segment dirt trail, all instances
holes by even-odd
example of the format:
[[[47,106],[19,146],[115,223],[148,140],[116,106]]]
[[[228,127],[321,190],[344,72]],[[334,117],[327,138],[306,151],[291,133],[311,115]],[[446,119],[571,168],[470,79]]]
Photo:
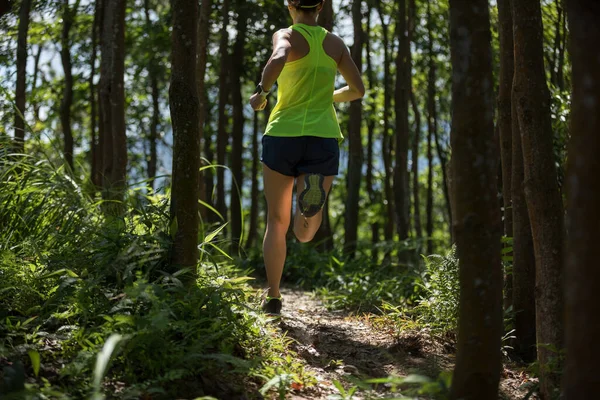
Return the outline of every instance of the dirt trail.
[[[339,393],[332,382],[339,381],[347,388],[353,386],[349,381],[353,379],[360,380],[413,373],[435,377],[442,371],[452,369],[455,349],[450,345],[433,340],[429,335],[417,332],[405,332],[396,335],[391,329],[377,328],[372,324],[373,316],[353,316],[343,312],[332,312],[327,310],[322,303],[309,293],[298,290],[286,289],[281,291],[285,302],[280,327],[283,333],[294,339],[293,348],[306,363],[306,369],[314,374],[318,382],[316,386],[297,390],[288,395],[288,399],[326,399],[330,395]],[[501,387],[501,399],[522,399],[527,392],[517,388],[528,379],[524,374],[504,369]],[[352,399],[377,398],[384,395],[389,389],[382,385],[380,392],[358,392]]]

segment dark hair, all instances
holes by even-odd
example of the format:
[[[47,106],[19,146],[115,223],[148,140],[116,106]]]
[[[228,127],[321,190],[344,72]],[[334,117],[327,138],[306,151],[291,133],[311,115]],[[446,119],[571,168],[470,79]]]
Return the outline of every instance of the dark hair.
[[[296,8],[304,11],[311,12],[314,10],[316,11],[318,6],[322,4],[324,0],[288,0],[290,4],[294,6]]]

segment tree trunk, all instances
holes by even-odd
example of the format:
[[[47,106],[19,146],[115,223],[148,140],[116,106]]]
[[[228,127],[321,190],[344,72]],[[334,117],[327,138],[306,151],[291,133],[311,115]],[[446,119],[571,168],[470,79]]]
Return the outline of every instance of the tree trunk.
[[[172,255],[172,264],[177,266],[195,267],[198,259],[198,228],[199,224],[198,201],[198,187],[200,160],[199,105],[197,89],[196,62],[198,23],[198,1],[172,0],[173,20],[172,49],[171,58],[172,62],[171,83],[169,91],[169,101],[173,125],[173,178],[171,204],[171,217],[175,222],[174,241]]]
[[[381,1],[378,0],[376,4],[382,27],[384,60],[384,99],[383,120],[382,147],[382,155],[385,172],[384,175],[384,192],[386,203],[386,216],[384,226],[384,234],[385,238],[388,242],[393,240],[394,224],[394,201],[392,185],[392,177],[393,171],[391,157],[391,138],[389,133],[390,129],[389,123],[392,105],[392,101],[391,72],[390,68],[391,64],[389,36],[389,27],[385,20],[385,15],[382,8]]]
[[[221,10],[222,24],[220,47],[219,97],[218,100],[218,122],[217,145],[217,184],[216,193],[217,197],[216,206],[217,210],[226,221],[227,219],[227,208],[225,198],[225,178],[226,152],[229,139],[226,129],[227,125],[226,107],[229,97],[228,95],[230,90],[228,86],[230,63],[228,48],[229,48],[229,36],[228,32],[229,24],[229,12],[230,0],[224,0]]]
[[[559,355],[549,348],[562,349],[564,340],[562,274],[562,266],[564,230],[563,223],[564,217],[553,151],[553,135],[550,114],[550,97],[546,82],[543,54],[543,37],[540,0],[523,0],[512,4],[514,29],[515,59],[515,74],[513,99],[516,103],[522,142],[524,160],[525,192],[532,230],[536,263],[536,303],[538,358],[540,365],[540,382],[542,399],[550,400],[559,387],[559,377],[557,373],[560,369]],[[550,371],[551,362],[557,367]]]
[[[558,62],[557,69],[557,87],[561,90],[565,90],[564,69],[565,59],[565,55],[567,44],[567,14],[563,8],[561,27],[562,25],[562,35],[561,44],[559,48]],[[561,5],[564,0],[558,0]]]
[[[432,19],[431,14],[430,3],[428,0],[427,6],[428,56],[428,98],[427,102],[428,106],[428,128],[427,147],[428,169],[428,180],[426,208],[426,217],[427,254],[433,254],[433,163],[433,138],[437,133],[437,116],[435,99],[436,91],[436,83],[435,85],[436,76],[435,55],[433,51]]]
[[[453,214],[450,195],[449,183],[450,179],[448,171],[451,171],[450,164],[447,159],[448,155],[446,150],[442,146],[438,131],[434,128],[434,138],[437,152],[442,172],[442,179],[443,177],[442,185],[444,197],[445,199],[447,212],[449,220],[450,232],[452,238],[452,228]],[[437,112],[434,106],[434,121],[437,121]]]
[[[350,105],[349,114],[348,138],[349,142],[348,175],[347,183],[348,191],[348,196],[346,204],[345,223],[345,252],[354,257],[357,245],[357,241],[359,210],[359,201],[363,161],[363,154],[361,133],[362,117],[362,100],[354,100]],[[352,57],[360,72],[362,72],[363,31],[362,22],[361,0],[354,0],[352,7],[352,14],[354,29],[354,43],[352,47]]]
[[[90,129],[91,135],[90,146],[91,158],[90,162],[91,166],[91,174],[90,178],[94,188],[94,192],[101,187],[100,167],[99,162],[100,158],[99,153],[99,146],[97,140],[97,133],[96,129],[97,125],[97,89],[94,82],[96,73],[96,67],[98,34],[100,29],[100,14],[102,10],[101,0],[96,0],[95,4],[94,15],[91,38],[92,42],[90,65],[90,76],[89,81],[91,114],[90,115]]]
[[[61,40],[61,57],[65,80],[60,110],[60,117],[64,138],[64,143],[63,154],[66,162],[70,168],[71,172],[74,172],[73,154],[74,146],[74,141],[71,126],[71,108],[73,101],[73,85],[72,64],[70,52],[70,31],[77,11],[78,1],[73,10],[70,9],[68,0],[64,0],[63,9],[63,18]]]
[[[512,144],[512,191],[513,239],[512,305],[515,312],[515,349],[518,355],[526,362],[533,362],[536,357],[536,338],[535,281],[535,260],[531,227],[524,191],[524,166],[520,132],[516,109],[516,102],[512,102],[512,133],[513,137]]]
[[[197,72],[197,90],[199,102],[199,133],[201,141],[200,144],[200,154],[202,154],[203,147],[202,140],[205,136],[205,125],[207,120],[208,108],[208,98],[205,87],[205,79],[207,64],[208,54],[207,50],[210,33],[210,26],[209,22],[212,6],[212,0],[202,0],[200,10],[198,29]],[[207,204],[211,204],[207,193],[205,174],[202,170],[199,175],[199,200]],[[200,209],[200,215],[203,221],[207,218],[208,214],[207,207],[203,206]]]
[[[324,252],[332,251],[333,247],[333,234],[332,232],[329,214],[329,197],[327,197],[323,210],[323,219],[321,224],[315,235],[313,242],[316,246],[317,250]],[[334,26],[333,6],[332,1],[326,1],[324,4],[323,9],[320,13],[318,19],[318,24],[332,33]]]
[[[600,41],[600,3],[582,0],[567,0],[571,36],[572,78],[573,85],[571,127],[572,137],[569,152],[568,191],[568,216],[569,234],[567,238],[566,274],[567,326],[566,334],[567,352],[566,372],[564,376],[563,385],[565,399],[591,399],[597,397],[598,391],[597,363],[600,356],[600,350],[596,342],[600,334],[600,272],[598,268],[600,231],[600,189],[597,182],[600,172],[600,138],[598,134],[600,130],[600,49],[597,45]]]
[[[111,180],[113,165],[113,134],[111,112],[111,89],[114,72],[112,68],[113,62],[113,48],[114,0],[102,0],[102,13],[101,54],[101,69],[99,101],[100,120],[99,123],[99,138],[102,157],[102,167],[101,171],[102,181],[102,196],[104,200],[111,200],[110,194]],[[109,203],[104,206],[104,212],[109,213]]]
[[[154,57],[154,52],[152,48],[150,48],[150,59],[148,63],[148,72],[150,81],[152,104],[152,117],[150,127],[150,134],[148,138],[150,150],[149,156],[147,160],[147,168],[149,183],[149,187],[154,191],[157,166],[157,150],[158,126],[160,122],[159,93],[156,59]],[[150,35],[151,46],[154,46],[153,31],[154,31],[150,17],[150,11],[149,0],[144,0],[144,8],[146,20],[147,33]]]
[[[502,272],[500,256],[501,223],[497,200],[497,181],[494,136],[494,111],[490,19],[488,0],[463,1],[450,0],[451,55],[453,74],[452,102],[453,106],[452,150],[452,195],[455,208],[454,231],[460,263],[460,284],[459,327],[456,364],[452,384],[451,399],[477,400],[497,398],[501,366],[501,340],[503,320],[502,309]]]
[[[374,169],[373,162],[373,152],[375,127],[377,108],[375,98],[371,98],[369,102],[369,114],[367,120],[367,129],[368,133],[366,178],[365,182],[368,196],[371,204],[377,204],[378,200],[375,191],[373,181],[373,173]],[[372,65],[371,50],[371,7],[369,6],[367,17],[367,27],[365,36],[366,40],[366,50],[367,72],[369,91],[373,94],[376,84]],[[371,224],[372,247],[371,251],[372,259],[377,261],[378,257],[376,247],[379,240],[379,222],[374,220]]]
[[[246,14],[245,5],[245,0],[237,0],[236,6],[238,14],[237,33],[233,52],[232,69],[232,83],[231,87],[233,111],[233,122],[232,141],[231,164],[232,179],[231,186],[231,221],[232,243],[241,243],[243,232],[242,228],[243,224],[241,195],[243,188],[243,162],[242,155],[243,151],[244,123],[242,91],[242,83],[241,81],[244,69],[244,50],[246,38],[247,23],[248,19]]]
[[[117,201],[109,205],[110,213],[116,215],[121,215],[126,210],[123,202],[126,188],[127,148],[127,143],[125,121],[125,102],[124,83],[125,61],[125,24],[126,0],[110,0],[109,5],[110,11],[113,15],[112,44],[112,66],[110,101],[111,130],[112,134],[112,148],[107,149],[112,152],[112,168],[108,184],[105,188],[108,192],[108,200]]]
[[[408,238],[409,198],[407,195],[408,189],[408,149],[409,145],[408,102],[409,86],[411,77],[410,64],[410,38],[408,37],[406,5],[406,0],[399,0],[398,29],[399,48],[396,59],[396,83],[395,100],[396,122],[396,146],[394,176],[394,195],[396,207],[396,228],[399,235],[399,239],[402,241]]]
[[[559,49],[562,42],[561,38],[562,16],[562,7],[560,3],[562,1],[558,0],[555,3],[557,14],[557,18],[555,23],[554,34],[554,42],[552,52],[552,58],[549,66],[550,70],[550,82],[557,88],[557,68]]]
[[[412,163],[413,195],[413,209],[415,237],[421,240],[422,236],[422,230],[421,221],[420,204],[419,165],[419,148],[421,137],[421,116],[417,102],[414,93],[412,79],[410,79],[409,90],[409,96],[412,106],[415,122],[415,126],[412,144]],[[409,34],[412,42],[414,39],[415,25],[417,20],[415,0],[409,0]],[[412,54],[409,53],[411,60],[410,64],[412,64]]]
[[[26,78],[28,29],[29,25],[32,0],[22,0],[19,15],[19,21],[17,45],[17,67],[16,90],[15,101],[16,105],[15,116],[15,132],[14,136],[15,142],[15,152],[24,152],[25,126],[25,121],[24,119],[26,107]]]
[[[502,177],[504,236],[513,237],[512,182],[512,154],[513,150],[512,141],[512,104],[511,100],[514,69],[514,52],[511,6],[511,0],[498,0],[500,55],[499,89],[497,102],[498,110],[498,128],[500,139],[500,149]],[[505,272],[504,279],[504,306],[507,310],[512,304],[512,277]]]
[[[250,249],[255,245],[258,231],[258,205],[260,200],[258,176],[259,162],[259,132],[258,115],[260,114],[255,112],[253,119],[252,153],[251,191],[251,204],[249,222],[249,230],[246,245],[246,249]]]
[[[34,60],[34,69],[33,76],[32,91],[32,95],[36,94],[37,87],[37,83],[40,69],[39,68],[39,64],[43,48],[44,47],[40,44],[37,49]],[[40,107],[38,102],[33,99],[33,105],[32,103],[33,108],[34,116],[36,122],[40,121],[39,112]]]

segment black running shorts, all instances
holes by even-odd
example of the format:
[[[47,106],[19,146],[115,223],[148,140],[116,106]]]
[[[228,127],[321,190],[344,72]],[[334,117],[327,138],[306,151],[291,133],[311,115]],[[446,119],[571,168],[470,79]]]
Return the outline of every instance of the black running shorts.
[[[288,137],[283,137],[269,136],[265,135],[262,139],[262,155],[261,160],[268,168],[284,175],[297,177],[303,174],[316,173],[326,176],[334,176],[338,174],[339,166],[339,143],[337,139],[316,137],[312,136]]]

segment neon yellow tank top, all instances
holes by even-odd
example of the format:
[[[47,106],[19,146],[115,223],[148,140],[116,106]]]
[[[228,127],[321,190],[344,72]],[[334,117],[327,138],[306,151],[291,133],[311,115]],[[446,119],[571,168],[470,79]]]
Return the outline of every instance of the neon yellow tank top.
[[[323,42],[329,31],[319,26],[311,26],[303,24],[296,24],[289,28],[299,33],[306,39],[310,47],[309,53],[304,57],[295,61],[286,63],[278,79],[278,101],[271,114],[266,130],[265,135],[284,137],[313,136],[327,138],[343,139],[333,102],[333,95],[335,87],[335,79],[337,71],[337,63],[323,50]]]

